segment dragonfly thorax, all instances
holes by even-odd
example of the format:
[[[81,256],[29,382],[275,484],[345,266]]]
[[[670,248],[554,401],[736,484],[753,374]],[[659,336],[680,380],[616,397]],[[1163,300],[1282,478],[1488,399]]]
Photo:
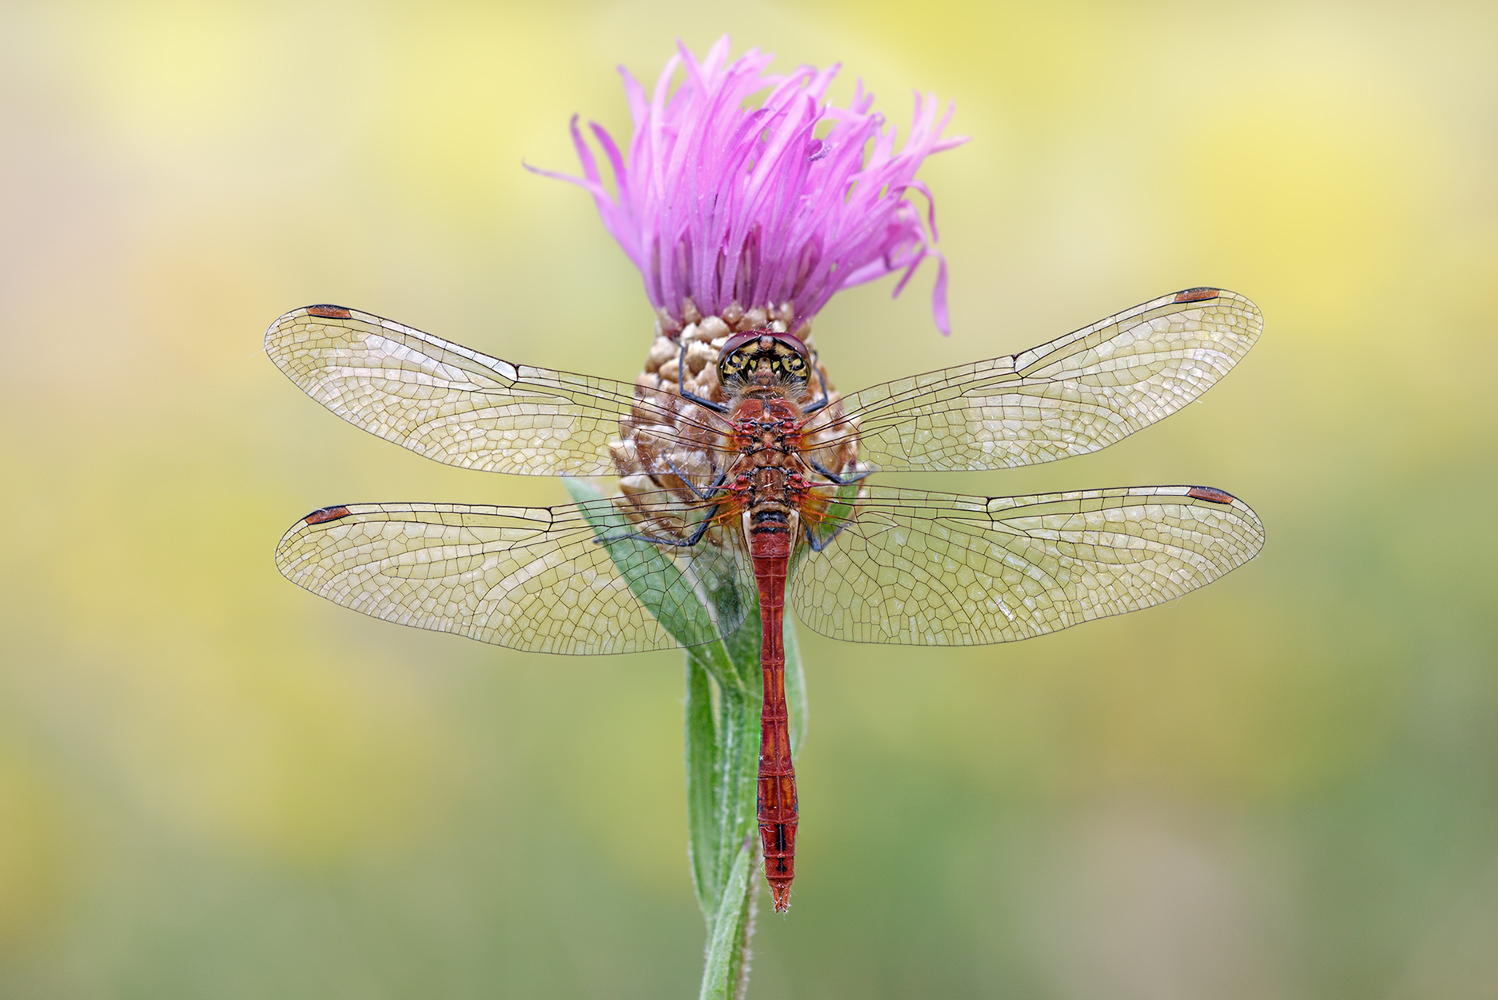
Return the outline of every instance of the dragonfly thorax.
[[[802,421],[801,409],[776,387],[755,387],[742,392],[731,412],[733,449],[748,457],[755,465],[782,464],[785,456],[800,449],[799,431]]]

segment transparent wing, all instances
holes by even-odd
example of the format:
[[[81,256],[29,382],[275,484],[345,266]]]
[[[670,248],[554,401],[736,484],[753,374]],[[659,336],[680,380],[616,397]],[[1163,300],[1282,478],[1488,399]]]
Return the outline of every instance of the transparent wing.
[[[514,649],[567,654],[619,653],[707,643],[736,631],[753,599],[753,581],[739,552],[705,538],[692,547],[667,546],[643,540],[609,499],[544,508],[424,504],[356,504],[320,509],[298,521],[282,538],[276,550],[277,568],[292,582],[339,604],[378,618],[436,631],[451,632]]]
[[[507,473],[580,476],[614,474],[607,446],[619,433],[619,419],[633,411],[649,411],[655,404],[637,397],[633,386],[611,380],[512,364],[380,317],[339,306],[309,306],[284,314],[266,331],[265,348],[272,361],[307,394],[353,424],[432,459],[460,467]]]
[[[982,470],[1036,464],[1099,450],[1172,413],[1199,396],[1237,363],[1257,339],[1263,322],[1256,305],[1239,294],[1202,287],[1159,297],[1029,351],[877,385],[844,398],[842,412],[810,427],[836,439],[840,430],[859,438],[859,460],[881,471]]]
[[[833,503],[819,531],[824,550],[804,549],[790,582],[791,601],[801,619],[816,632],[839,639],[921,645],[968,645],[1017,640],[1168,601],[1218,578],[1252,558],[1263,546],[1263,528],[1253,511],[1227,493],[1207,487],[1160,486],[992,498],[870,487],[864,496]]]

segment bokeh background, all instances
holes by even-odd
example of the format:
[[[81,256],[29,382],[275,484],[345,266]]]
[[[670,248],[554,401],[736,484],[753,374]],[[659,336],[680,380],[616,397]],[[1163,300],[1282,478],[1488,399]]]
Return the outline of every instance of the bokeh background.
[[[861,76],[903,132],[915,87],[954,101],[968,145],[927,165],[952,276],[953,336],[943,339],[929,321],[930,270],[894,303],[887,283],[840,295],[816,324],[826,363],[844,388],[1021,349],[1160,293],[1207,282],[1248,293],[1266,315],[1264,339],[1230,377],[1187,411],[1105,453],[1020,472],[900,481],[989,494],[1146,483],[1209,482],[1248,499],[1269,528],[1265,553],[1243,571],[1171,605],[1014,646],[932,651],[844,645],[803,632],[812,717],[802,760],[802,871],[789,917],[760,914],[754,998],[1477,998],[1498,995],[1498,401],[1498,185],[1498,9],[1490,4],[728,3],[7,3],[0,6],[0,661],[0,995],[19,998],[662,997],[695,995],[703,937],[685,862],[679,654],[574,659],[525,655],[376,622],[310,597],[276,575],[270,553],[284,527],[315,506],[357,500],[564,502],[559,483],[448,470],[356,431],[302,396],[260,353],[261,332],[281,311],[313,301],[353,304],[510,359],[630,379],[641,363],[652,319],[636,277],[579,190],[524,173],[521,162],[572,170],[565,123],[573,112],[627,129],[616,63],[653,79],[678,36],[700,53],[720,32],[779,53],[778,66],[843,61],[842,98]]]

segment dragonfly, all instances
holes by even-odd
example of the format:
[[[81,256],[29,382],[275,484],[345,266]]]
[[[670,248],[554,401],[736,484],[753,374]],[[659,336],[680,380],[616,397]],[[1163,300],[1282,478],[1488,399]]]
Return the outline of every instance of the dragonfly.
[[[832,393],[820,359],[797,337],[773,325],[734,333],[716,347],[681,331],[678,356],[636,384],[511,363],[372,314],[343,306],[313,305],[287,312],[269,327],[264,344],[271,360],[312,398],[363,430],[449,465],[491,472],[579,477],[621,475],[619,495],[548,507],[418,503],[350,503],[320,508],[295,522],[276,547],[276,565],[289,580],[333,602],[377,618],[523,650],[561,654],[623,653],[710,644],[731,636],[759,613],[763,686],[757,817],[766,876],[777,912],[789,906],[799,814],[785,691],[784,607],[820,635],[854,641],[949,647],[1020,640],[1176,599],[1251,560],[1263,546],[1263,525],[1247,504],[1215,486],[1175,485],[1082,490],[1022,496],[969,496],[872,484],[873,473],[1012,469],[1097,451],[1181,409],[1228,373],[1262,331],[1262,314],[1248,298],[1220,288],[1194,288],[1164,295],[1023,352],[899,379],[845,395]]]

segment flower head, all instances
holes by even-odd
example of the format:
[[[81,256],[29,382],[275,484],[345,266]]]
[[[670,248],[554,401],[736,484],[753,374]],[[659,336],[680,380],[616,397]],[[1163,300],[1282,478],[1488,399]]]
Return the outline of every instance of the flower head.
[[[763,73],[773,57],[751,50],[730,64],[726,36],[699,62],[683,47],[668,61],[651,95],[621,68],[634,126],[627,160],[609,133],[595,123],[589,129],[611,166],[616,196],[605,187],[594,155],[575,118],[570,126],[584,175],[580,178],[536,171],[579,184],[593,195],[605,225],[640,271],[649,297],[667,333],[707,315],[725,317],[731,324],[752,310],[782,319],[792,330],[806,323],[840,289],[904,270],[894,292],[898,294],[925,256],[938,258],[933,310],[936,326],[948,332],[945,261],[933,245],[936,233],[931,195],[914,174],[926,156],[960,144],[963,138],[940,138],[953,110],[941,113],[934,96],[918,97],[911,133],[897,153],[895,128],[887,128],[860,83],[848,108],[833,107],[824,96],[838,69],[803,66],[782,77]],[[925,216],[909,198],[914,191],[926,198]],[[672,75],[685,66],[685,79],[672,90]],[[757,106],[747,106],[754,95],[768,91]]]

